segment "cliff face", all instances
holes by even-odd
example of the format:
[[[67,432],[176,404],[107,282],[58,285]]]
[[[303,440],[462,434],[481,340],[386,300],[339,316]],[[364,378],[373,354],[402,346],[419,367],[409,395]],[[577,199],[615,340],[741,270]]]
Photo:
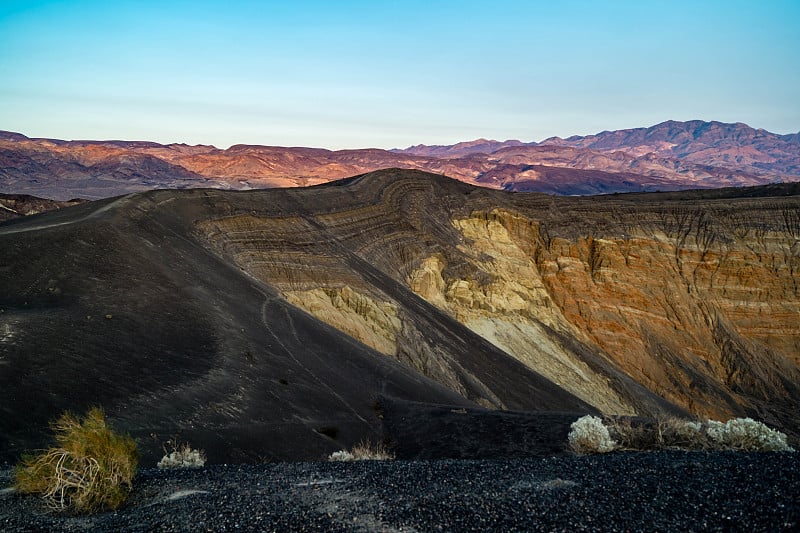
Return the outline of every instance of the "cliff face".
[[[374,173],[350,182],[344,192],[335,188],[291,193],[308,211],[292,223],[278,217],[219,219],[202,226],[215,247],[253,275],[277,287],[288,301],[379,351],[409,365],[462,395],[471,379],[440,353],[436,340],[422,334],[408,302],[369,276],[353,274],[353,253],[531,369],[606,413],[651,414],[668,409],[657,397],[703,417],[753,416],[796,433],[798,426],[800,327],[800,202],[799,197],[735,199],[700,199],[697,195],[572,198],[513,195],[441,183],[414,172]],[[472,399],[488,406],[508,407],[485,388],[486,394]],[[300,198],[315,193],[313,206]],[[332,254],[331,241],[341,250]]]
[[[449,313],[466,326],[516,358],[582,399],[608,413],[635,414],[635,409],[608,384],[608,378],[594,370],[577,354],[562,344],[553,332],[585,340],[579,329],[572,326],[553,299],[534,259],[527,251],[529,241],[515,242],[508,230],[499,220],[504,219],[511,227],[519,215],[496,209],[489,217],[479,215],[453,221],[454,226],[464,235],[464,242],[456,248],[472,268],[467,276],[442,276],[447,262],[439,255],[428,257],[408,279],[409,285],[416,293]]]
[[[454,221],[477,251],[490,254],[479,263],[493,281],[483,284],[474,279],[449,279],[436,283],[424,282],[434,274],[419,274],[410,281],[421,295],[449,310],[461,321],[524,361],[532,354],[548,351],[545,343],[519,325],[536,320],[596,348],[646,388],[700,416],[723,418],[747,413],[776,422],[792,415],[800,397],[798,362],[800,350],[800,248],[796,200],[748,209],[744,207],[669,207],[655,213],[652,223],[635,224],[636,211],[615,217],[620,228],[629,228],[623,235],[596,231],[589,219],[569,237],[548,237],[548,222],[502,210],[474,213],[470,219]],[[596,398],[615,398],[574,379],[585,374],[573,371],[566,378],[550,373],[548,377],[591,402],[607,412],[612,405],[602,405]],[[758,217],[777,217],[770,230]],[[496,323],[500,320],[517,325],[512,332]],[[419,272],[432,272],[427,264]]]

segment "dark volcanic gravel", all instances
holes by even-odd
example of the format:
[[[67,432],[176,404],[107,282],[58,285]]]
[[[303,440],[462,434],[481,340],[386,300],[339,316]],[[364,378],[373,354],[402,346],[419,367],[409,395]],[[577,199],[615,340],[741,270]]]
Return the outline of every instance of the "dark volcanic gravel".
[[[24,497],[4,489],[9,485],[9,470],[0,471],[0,530],[8,532],[27,531],[534,531],[766,531],[797,530],[800,520],[800,453],[710,453],[660,452],[656,453],[624,453],[602,456],[491,460],[459,460],[338,463],[286,463],[259,465],[218,465],[196,470],[141,470],[128,503],[119,511],[87,517],[66,517],[47,514],[37,498]]]

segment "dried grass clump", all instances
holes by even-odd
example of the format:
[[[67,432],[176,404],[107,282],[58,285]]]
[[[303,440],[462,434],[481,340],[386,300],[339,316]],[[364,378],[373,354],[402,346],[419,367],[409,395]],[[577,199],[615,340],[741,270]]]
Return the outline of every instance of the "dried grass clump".
[[[329,461],[348,461],[371,460],[392,460],[396,457],[383,444],[379,443],[373,444],[368,441],[363,441],[349,450],[343,450],[332,453],[328,458]]]
[[[573,423],[568,438],[571,449],[578,454],[584,454],[605,453],[613,451],[619,446],[611,437],[608,429],[600,418],[589,415],[580,418]]]
[[[82,420],[69,413],[64,414],[51,424],[58,445],[35,454],[25,455],[14,471],[14,485],[19,492],[29,494],[40,494],[52,510],[87,513],[118,508],[125,500],[130,492],[139,456],[136,444],[131,437],[116,433],[107,426],[103,411],[99,408],[92,408]]]
[[[200,468],[204,466],[206,461],[204,450],[194,449],[187,443],[178,446],[175,441],[169,441],[168,444],[172,451],[164,450],[165,454],[157,464],[158,469],[185,468]]]
[[[611,439],[616,442],[619,450],[628,450],[641,449],[655,445],[655,434],[643,424],[626,417],[627,418],[606,418],[603,423],[607,428]]]

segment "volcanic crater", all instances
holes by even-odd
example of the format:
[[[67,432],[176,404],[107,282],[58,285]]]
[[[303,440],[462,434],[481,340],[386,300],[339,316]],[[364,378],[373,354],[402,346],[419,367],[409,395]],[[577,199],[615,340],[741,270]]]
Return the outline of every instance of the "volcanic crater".
[[[526,412],[529,423],[553,437],[522,451],[554,453],[553,442],[565,443],[569,421],[585,413],[651,416],[674,414],[718,418],[750,415],[786,432],[795,443],[800,435],[800,297],[800,200],[796,183],[744,189],[584,197],[561,197],[483,189],[423,171],[388,169],[310,188],[239,191],[204,189],[151,191],[87,203],[0,224],[0,410],[0,461],[15,461],[21,452],[47,444],[47,423],[64,410],[81,411],[93,404],[103,406],[115,425],[139,440],[146,461],[156,461],[166,440],[188,441],[206,450],[212,463],[318,459],[364,439],[388,439],[409,458],[421,457],[424,449],[446,449],[448,421],[518,420]],[[506,446],[507,456],[522,452],[520,447]]]

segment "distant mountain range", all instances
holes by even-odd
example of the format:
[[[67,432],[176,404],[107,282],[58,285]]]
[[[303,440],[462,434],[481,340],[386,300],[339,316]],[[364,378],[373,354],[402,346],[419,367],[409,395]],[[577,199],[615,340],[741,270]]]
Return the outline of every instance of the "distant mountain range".
[[[61,200],[77,197],[95,199],[148,189],[208,187],[230,189],[309,186],[389,167],[422,170],[442,174],[473,184],[512,191],[533,191],[564,195],[574,195],[744,186],[800,180],[800,134],[780,135],[738,123],[692,121],[684,122],[668,121],[651,127],[609,131],[583,137],[550,138],[541,142],[499,141],[482,139],[445,146],[418,145],[396,150],[364,149],[334,151],[312,148],[235,145],[225,150],[210,146],[128,141],[70,141],[30,138],[15,132],[0,132],[0,192],[41,196]]]

